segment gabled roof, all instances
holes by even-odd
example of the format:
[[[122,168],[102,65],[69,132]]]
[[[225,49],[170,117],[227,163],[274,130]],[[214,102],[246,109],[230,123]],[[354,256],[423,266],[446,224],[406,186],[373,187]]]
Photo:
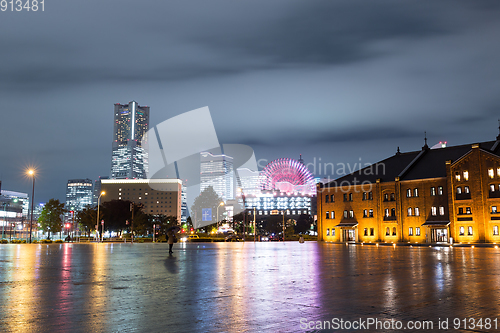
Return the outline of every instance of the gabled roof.
[[[402,180],[410,180],[434,178],[446,177],[446,160],[456,161],[469,152],[472,148],[472,144],[465,144],[467,145],[453,146],[444,148],[430,149],[426,146],[420,151],[416,151],[404,153],[397,153],[393,156],[388,158],[350,174],[339,178],[329,183],[332,187],[350,184],[353,185],[358,185],[364,182],[375,183],[378,178],[383,182],[387,182],[394,181],[397,176]],[[480,148],[500,157],[500,140],[477,143]]]

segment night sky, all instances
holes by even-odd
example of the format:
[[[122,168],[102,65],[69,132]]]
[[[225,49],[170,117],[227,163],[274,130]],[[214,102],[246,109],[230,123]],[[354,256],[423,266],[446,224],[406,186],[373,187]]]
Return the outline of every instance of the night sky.
[[[292,1],[213,1],[89,1],[45,0],[45,12],[0,12],[0,99],[2,107],[0,173],[3,189],[30,193],[31,181],[23,175],[31,164],[37,167],[36,202],[44,202],[54,197],[64,202],[67,179],[96,177],[110,174],[114,103],[127,103],[132,100],[151,107],[151,126],[177,115],[204,106],[209,106],[220,143],[246,144],[254,149],[257,159],[298,158],[301,153],[306,162],[359,163],[375,162],[394,154],[398,146],[404,151],[421,150],[426,130],[430,146],[442,140],[452,145],[492,140],[497,136],[500,105],[500,1]]]

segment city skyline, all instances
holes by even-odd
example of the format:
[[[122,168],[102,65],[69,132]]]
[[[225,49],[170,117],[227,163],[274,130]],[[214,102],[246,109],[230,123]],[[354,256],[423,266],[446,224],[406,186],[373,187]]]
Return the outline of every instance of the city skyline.
[[[110,142],[112,138],[113,104],[137,101],[152,107],[150,127],[190,110],[209,105],[220,143],[242,143],[253,148],[257,159],[297,158],[301,153],[306,164],[321,158],[322,163],[373,163],[396,152],[398,146],[403,152],[418,150],[422,145],[426,131],[430,146],[445,140],[451,146],[488,140],[497,135],[499,68],[496,59],[500,47],[496,41],[500,28],[500,6],[495,2],[467,3],[459,2],[382,2],[360,1],[312,2],[292,1],[233,3],[214,1],[209,4],[156,3],[138,9],[132,1],[122,1],[119,10],[111,3],[68,3],[57,1],[47,4],[44,12],[3,15],[0,27],[9,32],[0,38],[0,60],[4,65],[0,71],[0,95],[5,109],[0,130],[8,142],[0,158],[0,176],[3,189],[30,194],[31,179],[23,175],[29,166],[37,167],[35,202],[47,202],[51,197],[64,201],[67,179],[96,178],[110,173]],[[139,17],[149,18],[143,25],[122,25],[123,20]],[[138,44],[117,55],[131,41]]]

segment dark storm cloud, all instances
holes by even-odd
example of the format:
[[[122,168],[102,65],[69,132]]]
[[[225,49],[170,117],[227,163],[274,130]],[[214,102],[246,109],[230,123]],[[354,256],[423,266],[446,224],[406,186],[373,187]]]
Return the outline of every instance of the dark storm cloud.
[[[448,141],[453,145],[495,138],[499,106],[500,70],[498,59],[500,52],[500,1],[436,1],[364,0],[308,1],[304,0],[196,1],[73,1],[51,0],[43,13],[0,13],[0,97],[4,111],[0,131],[10,144],[0,152],[0,169],[4,188],[27,191],[19,181],[20,168],[32,160],[40,167],[39,200],[44,201],[54,197],[64,200],[66,179],[92,177],[109,174],[113,115],[113,103],[133,100],[151,106],[151,126],[189,110],[209,105],[220,143],[246,144],[255,149],[257,158],[273,159],[285,156],[322,156],[348,162],[360,158],[373,162],[395,152],[397,146],[410,150],[420,149],[423,143],[423,132],[427,131],[430,142]]]
[[[0,60],[9,66],[0,67],[0,88],[5,89],[48,89],[71,84],[83,84],[106,81],[165,81],[218,76],[260,69],[273,69],[278,67],[336,65],[364,60],[382,55],[383,51],[367,48],[371,43],[381,40],[400,38],[420,38],[447,33],[449,28],[438,20],[440,7],[397,2],[343,1],[278,2],[273,7],[265,2],[252,2],[254,8],[262,7],[276,13],[274,18],[270,13],[247,12],[247,4],[213,1],[207,9],[202,2],[182,3],[174,6],[170,3],[148,7],[137,8],[137,13],[126,11],[133,8],[131,2],[123,1],[115,14],[115,3],[94,3],[99,9],[100,13],[89,12],[87,8],[79,13],[81,5],[67,8],[69,17],[47,13],[47,18],[37,17],[37,25],[44,25],[43,29],[29,22],[19,36],[0,36]],[[183,12],[185,16],[178,17],[175,10]],[[37,33],[31,33],[28,29],[42,29]],[[138,22],[134,28],[134,17]],[[50,6],[57,8],[57,2]]]
[[[240,54],[252,55],[266,58],[275,66],[285,66],[289,64],[332,65],[354,62],[377,56],[374,52],[366,49],[366,45],[379,40],[398,38],[419,38],[446,33],[448,29],[439,21],[434,13],[426,6],[390,2],[358,1],[312,1],[300,5],[285,17],[263,24],[248,25],[244,27],[235,27],[224,23],[219,27],[206,33],[202,32],[196,41],[211,47],[217,46],[223,49],[235,50]]]

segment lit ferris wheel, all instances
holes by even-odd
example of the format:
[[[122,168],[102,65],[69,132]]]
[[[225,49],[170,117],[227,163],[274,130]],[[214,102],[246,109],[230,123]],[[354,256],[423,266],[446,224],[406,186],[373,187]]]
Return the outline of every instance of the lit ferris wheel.
[[[304,164],[296,160],[287,158],[281,158],[271,162],[262,170],[260,188],[262,190],[278,190],[282,192],[291,193],[311,194],[315,193],[315,183],[311,173]]]

